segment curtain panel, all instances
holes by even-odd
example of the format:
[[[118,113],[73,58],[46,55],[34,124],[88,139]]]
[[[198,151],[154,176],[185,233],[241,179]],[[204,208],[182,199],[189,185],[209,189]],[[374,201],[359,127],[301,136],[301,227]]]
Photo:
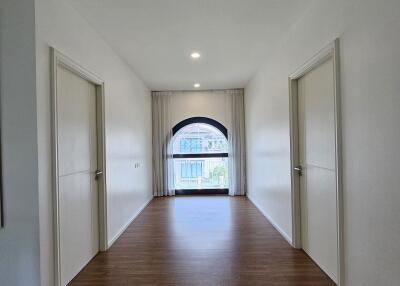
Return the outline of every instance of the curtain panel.
[[[228,97],[230,112],[228,113],[230,116],[230,127],[228,131],[229,155],[229,176],[230,180],[229,191],[229,196],[246,195],[246,157],[245,152],[246,148],[245,143],[245,132],[244,109],[244,93],[243,89],[236,89],[234,90],[226,90]]]
[[[170,92],[152,92],[152,135],[153,167],[153,195],[157,197],[160,196],[171,196],[175,195],[173,184],[173,172],[172,149],[172,134],[170,110]]]

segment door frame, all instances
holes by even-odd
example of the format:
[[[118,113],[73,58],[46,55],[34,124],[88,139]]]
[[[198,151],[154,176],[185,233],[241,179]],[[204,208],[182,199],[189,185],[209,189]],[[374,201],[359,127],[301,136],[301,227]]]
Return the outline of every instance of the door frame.
[[[294,248],[302,249],[301,232],[301,216],[300,193],[300,178],[293,168],[299,164],[299,137],[298,114],[298,80],[303,76],[329,59],[333,59],[334,73],[334,95],[335,147],[336,191],[337,240],[337,253],[338,263],[337,267],[338,279],[338,286],[344,286],[344,260],[343,253],[344,249],[343,232],[343,196],[342,173],[342,156],[341,119],[340,86],[339,39],[337,38],[321,50],[313,57],[293,73],[289,77],[289,92],[290,126],[290,160],[292,215],[292,244]]]
[[[54,255],[54,264],[55,262],[54,274],[55,286],[61,285],[60,247],[59,200],[58,163],[58,121],[57,117],[58,113],[57,106],[57,67],[61,66],[65,68],[80,77],[94,84],[96,88],[96,113],[98,145],[97,151],[98,153],[98,166],[103,172],[98,181],[98,191],[99,189],[98,202],[99,206],[98,210],[99,232],[99,251],[106,251],[108,247],[107,230],[107,199],[106,176],[106,165],[105,124],[105,104],[104,81],[93,73],[82,67],[68,57],[51,47],[50,49],[51,63],[50,81],[51,83],[51,118],[52,140],[52,165],[53,223]]]

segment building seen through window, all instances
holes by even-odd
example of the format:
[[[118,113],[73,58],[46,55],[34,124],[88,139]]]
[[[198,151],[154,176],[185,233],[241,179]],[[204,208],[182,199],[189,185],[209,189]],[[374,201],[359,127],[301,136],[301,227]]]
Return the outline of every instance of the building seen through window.
[[[174,184],[176,190],[195,189],[228,189],[228,143],[224,134],[217,128],[209,124],[203,123],[192,123],[183,127],[174,135],[173,142],[174,172]]]

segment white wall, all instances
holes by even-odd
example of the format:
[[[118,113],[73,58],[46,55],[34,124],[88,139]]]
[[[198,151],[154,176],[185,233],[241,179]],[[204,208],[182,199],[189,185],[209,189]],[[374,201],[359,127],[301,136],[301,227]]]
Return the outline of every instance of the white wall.
[[[342,112],[344,161],[345,271],[346,285],[353,286],[400,285],[400,249],[398,245],[400,238],[400,178],[399,174],[400,154],[399,150],[400,142],[400,56],[400,2],[396,0],[377,1],[367,0],[338,1],[320,0],[314,2],[307,12],[292,28],[282,41],[276,44],[275,52],[270,55],[264,66],[247,86],[245,95],[246,115],[249,195],[278,226],[291,238],[289,137],[288,76],[330,41],[339,36],[341,41]]]
[[[191,117],[207,117],[215,120],[221,123],[228,129],[230,129],[230,122],[229,95],[223,90],[215,90],[213,91],[180,91],[172,92],[171,99],[171,128],[181,121]]]
[[[0,285],[22,286],[29,285],[35,286],[40,284],[39,269],[39,226],[37,165],[36,95],[35,62],[35,37],[34,0],[0,0],[0,71],[2,164],[5,222],[5,228],[0,229]]]
[[[52,229],[51,162],[50,95],[49,46],[54,47],[100,77],[105,81],[106,111],[106,143],[108,210],[108,238],[111,242],[147,201],[152,199],[151,182],[151,99],[149,91],[130,69],[86,22],[82,17],[66,4],[67,1],[51,0],[36,0],[37,66],[37,88],[39,160],[40,214],[41,269],[42,286],[53,285],[53,252]],[[140,163],[140,168],[133,168],[136,162]]]

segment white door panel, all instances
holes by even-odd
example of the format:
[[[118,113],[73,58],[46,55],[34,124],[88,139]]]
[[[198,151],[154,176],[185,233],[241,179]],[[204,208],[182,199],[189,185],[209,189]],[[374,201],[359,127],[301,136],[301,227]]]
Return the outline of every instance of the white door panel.
[[[336,229],[336,177],[335,172],[327,169],[315,167],[311,165],[307,165],[303,174],[304,178],[304,189],[301,193],[302,211],[301,221],[302,233],[302,246],[305,252],[332,278],[337,277],[337,251],[336,238],[337,234]]]
[[[92,235],[87,235],[88,231],[87,226],[92,226],[92,209],[87,207],[91,205],[92,199],[91,192],[86,191],[90,188],[90,173],[79,173],[77,174],[64,176],[59,178],[59,195],[60,237],[61,279],[62,277],[62,285],[66,285],[90,260],[97,251],[93,248],[92,244],[93,239]]]
[[[89,84],[87,81],[75,75],[71,72],[63,68],[59,68],[57,75],[58,79],[57,83],[58,97],[57,107],[58,115],[58,137],[59,175],[63,175],[90,169],[90,146],[90,116],[88,112],[90,109]]]
[[[304,133],[303,136],[305,140],[301,140],[304,145],[303,150],[304,152],[299,155],[306,155],[307,163],[318,166],[335,170],[335,148],[334,94],[333,71],[333,62],[330,60],[303,76],[298,82],[299,106],[299,114],[302,118],[299,122]]]
[[[94,85],[64,68],[59,66],[57,72],[57,101],[58,141],[59,197],[60,263],[61,285],[67,285],[91,259],[95,256],[99,249],[98,204],[98,186],[94,173],[97,168],[97,137],[96,114],[96,89]]]
[[[336,181],[335,127],[334,108],[334,78],[333,61],[330,59],[308,73],[298,80],[298,93],[299,147],[300,163],[303,168],[303,174],[301,178],[300,192],[301,208],[301,230],[302,246],[304,251],[337,283],[337,250]]]

